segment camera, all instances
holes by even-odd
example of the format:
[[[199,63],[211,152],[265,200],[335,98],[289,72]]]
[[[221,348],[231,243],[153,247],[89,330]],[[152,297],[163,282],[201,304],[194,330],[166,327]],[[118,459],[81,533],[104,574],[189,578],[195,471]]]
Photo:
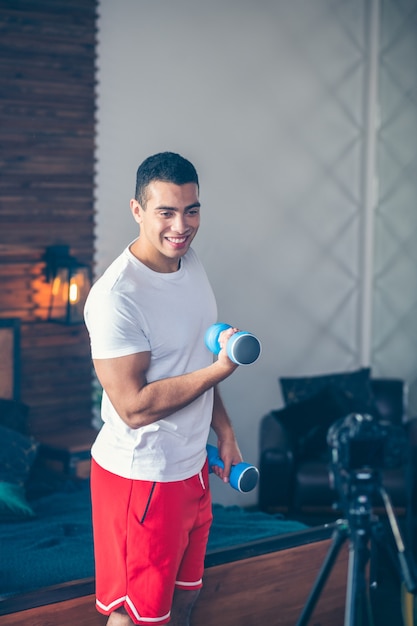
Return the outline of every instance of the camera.
[[[321,591],[343,543],[349,538],[349,555],[345,615],[345,626],[374,623],[370,589],[378,588],[378,581],[374,578],[372,562],[368,568],[368,562],[374,551],[372,540],[376,540],[378,546],[384,547],[391,558],[392,552],[388,537],[384,538],[384,528],[372,510],[372,502],[376,495],[385,510],[398,553],[398,563],[401,569],[402,582],[409,594],[417,594],[417,581],[412,556],[407,555],[390,498],[382,483],[382,470],[396,468],[404,464],[408,451],[404,429],[382,419],[376,419],[368,414],[352,413],[334,423],[327,432],[327,442],[331,452],[330,479],[331,486],[338,492],[339,500],[334,504],[334,508],[340,508],[344,516],[336,525],[331,546],[299,620],[296,626],[307,626]],[[404,604],[402,615],[408,614]],[[404,594],[407,604],[410,599]],[[368,591],[366,582],[370,583]]]
[[[353,413],[340,419],[333,424],[328,431],[327,442],[331,450],[331,459],[333,465],[348,473],[362,470],[380,470],[399,467],[404,463],[406,452],[406,441],[404,429],[383,420],[378,420],[368,414]]]

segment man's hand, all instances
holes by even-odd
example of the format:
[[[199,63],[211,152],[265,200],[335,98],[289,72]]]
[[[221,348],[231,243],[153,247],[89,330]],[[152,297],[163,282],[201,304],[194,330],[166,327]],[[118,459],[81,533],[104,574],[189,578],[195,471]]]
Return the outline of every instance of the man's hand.
[[[230,476],[231,466],[239,463],[243,461],[242,455],[235,439],[231,439],[224,441],[218,440],[218,452],[220,457],[224,464],[224,469],[217,466],[213,466],[213,471],[223,482],[228,483]]]
[[[218,341],[221,349],[218,355],[218,361],[229,366],[233,365],[233,371],[239,366],[230,360],[228,356],[226,346],[227,348],[227,343],[231,336],[237,332],[239,332],[237,328],[232,328],[232,327],[225,330],[220,333]]]

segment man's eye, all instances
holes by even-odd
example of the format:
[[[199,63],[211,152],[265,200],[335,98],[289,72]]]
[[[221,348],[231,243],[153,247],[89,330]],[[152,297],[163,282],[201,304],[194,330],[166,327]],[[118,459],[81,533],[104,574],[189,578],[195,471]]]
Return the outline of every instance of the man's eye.
[[[160,213],[161,216],[165,218],[173,217],[172,216],[172,212],[168,211],[164,211]]]

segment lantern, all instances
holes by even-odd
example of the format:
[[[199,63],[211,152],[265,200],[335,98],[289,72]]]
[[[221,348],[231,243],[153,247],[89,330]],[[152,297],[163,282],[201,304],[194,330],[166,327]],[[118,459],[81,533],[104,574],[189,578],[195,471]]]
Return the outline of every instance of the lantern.
[[[84,305],[91,286],[91,275],[90,268],[70,255],[69,246],[63,245],[48,247],[46,251],[46,274],[47,280],[50,284],[50,300],[48,314],[48,321],[70,325],[82,323]]]

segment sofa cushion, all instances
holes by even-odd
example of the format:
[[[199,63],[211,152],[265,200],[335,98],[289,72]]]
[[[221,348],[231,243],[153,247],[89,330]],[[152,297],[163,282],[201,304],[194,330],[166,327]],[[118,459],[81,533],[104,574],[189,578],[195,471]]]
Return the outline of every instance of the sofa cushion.
[[[407,413],[407,387],[403,379],[377,378],[373,378],[371,382],[374,397],[378,412],[381,418],[395,424],[402,424],[404,417]]]
[[[314,395],[302,401],[291,404],[273,413],[275,417],[283,424],[290,436],[294,451],[299,459],[324,459],[328,455],[327,436],[327,431],[333,423],[350,412],[350,404],[349,399],[342,390],[331,387],[326,387]]]
[[[315,461],[307,461],[300,464],[296,475],[294,489],[294,506],[301,511],[303,507],[323,507],[330,508],[338,503],[338,494],[333,485],[328,467],[324,463]]]
[[[325,388],[331,388],[343,392],[345,398],[349,403],[348,412],[370,413],[374,415],[377,411],[372,390],[370,376],[371,371],[370,368],[362,368],[356,371],[303,377],[280,377],[279,382],[285,404],[290,405],[307,399],[313,396]]]

